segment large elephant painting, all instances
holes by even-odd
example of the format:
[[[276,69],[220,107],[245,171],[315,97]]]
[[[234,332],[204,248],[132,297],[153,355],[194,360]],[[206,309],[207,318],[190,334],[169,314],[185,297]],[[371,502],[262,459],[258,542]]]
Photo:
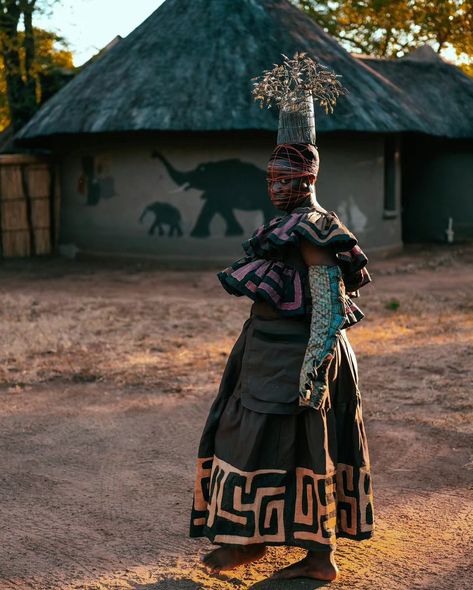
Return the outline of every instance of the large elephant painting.
[[[162,162],[172,180],[183,190],[193,189],[202,191],[201,198],[205,201],[190,235],[196,237],[208,237],[210,233],[210,224],[215,215],[219,214],[224,220],[226,225],[225,236],[240,236],[245,232],[235,216],[234,210],[251,211],[262,211],[265,221],[277,214],[267,194],[265,171],[250,163],[243,162],[238,159],[229,159],[216,162],[202,163],[192,170],[188,171],[177,170],[163,155],[155,151],[152,156]]]

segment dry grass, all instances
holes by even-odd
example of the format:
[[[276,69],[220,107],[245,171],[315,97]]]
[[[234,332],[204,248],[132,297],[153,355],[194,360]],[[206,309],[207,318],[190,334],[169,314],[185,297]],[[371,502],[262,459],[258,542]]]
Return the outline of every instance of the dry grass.
[[[93,297],[78,292],[71,298],[65,298],[52,286],[50,293],[34,295],[2,294],[2,305],[0,311],[0,330],[7,336],[0,344],[0,379],[11,386],[18,386],[57,379],[77,381],[104,381],[124,385],[158,386],[167,391],[180,391],[188,387],[194,374],[204,368],[209,370],[222,366],[229,348],[238,331],[239,312],[228,302],[217,302],[211,307],[205,305],[205,300],[192,301],[186,298],[151,296],[143,301],[135,301],[133,295],[138,298],[139,292],[131,293],[129,298],[115,297],[111,300],[98,295]]]
[[[302,554],[301,550],[271,549],[266,559],[221,576],[210,576],[199,563],[198,555],[208,544],[187,539],[194,461],[199,437],[228,353],[251,306],[247,300],[230,297],[220,288],[213,272],[174,272],[153,267],[35,260],[0,265],[0,380],[0,441],[4,460],[0,490],[3,528],[0,588],[32,588],[36,590],[162,588],[275,588],[290,586],[261,582],[277,568],[285,566]],[[377,529],[375,538],[359,546],[341,541],[337,554],[343,576],[331,586],[344,590],[402,590],[407,583],[419,590],[469,590],[472,517],[471,487],[473,419],[473,245],[465,249],[429,248],[371,264],[375,284],[364,289],[360,304],[367,318],[349,333],[359,361],[365,417],[375,478]],[[313,588],[308,580],[298,580],[289,587]]]
[[[228,353],[248,313],[250,302],[225,295],[212,272],[175,272],[127,265],[106,270],[90,263],[76,264],[68,268],[67,262],[51,261],[40,266],[4,266],[1,295],[0,330],[5,336],[0,343],[0,380],[12,390],[42,382],[102,382],[119,386],[149,388],[165,393],[197,394],[216,387]],[[371,401],[377,400],[376,384],[383,381],[383,390],[396,389],[407,379],[416,383],[416,395],[423,399],[428,395],[446,397],[437,389],[469,384],[473,330],[473,305],[471,287],[473,247],[453,250],[439,248],[434,257],[428,249],[373,264],[374,286],[367,287],[360,302],[368,317],[349,334],[366,375]],[[384,404],[372,412],[390,412],[390,404]],[[468,403],[461,392],[455,403]]]

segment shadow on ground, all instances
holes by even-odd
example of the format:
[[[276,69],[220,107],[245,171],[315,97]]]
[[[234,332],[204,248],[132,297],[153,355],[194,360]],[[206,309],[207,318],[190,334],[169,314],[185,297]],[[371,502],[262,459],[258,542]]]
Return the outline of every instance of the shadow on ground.
[[[308,579],[276,580],[272,580],[268,579],[260,581],[248,588],[248,590],[314,590],[327,587],[330,583],[326,582],[312,580]],[[140,584],[132,583],[133,590],[201,590],[202,586],[194,580],[187,578],[172,578],[149,584]],[[244,584],[242,580],[232,579],[231,587],[235,588]]]
[[[138,584],[131,582],[133,590],[199,590],[203,587],[200,584],[191,579],[187,578],[181,578],[177,579],[173,578],[174,579],[165,579],[158,582],[153,583],[149,584]]]
[[[249,590],[253,589],[260,590],[314,590],[318,588],[324,588],[329,586],[329,582],[318,581],[307,578],[300,579],[282,580],[263,580],[249,587]]]

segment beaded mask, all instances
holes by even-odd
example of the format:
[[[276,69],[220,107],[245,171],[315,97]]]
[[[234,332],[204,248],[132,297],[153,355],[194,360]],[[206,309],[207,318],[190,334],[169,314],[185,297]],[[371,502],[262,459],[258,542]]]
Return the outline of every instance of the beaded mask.
[[[276,147],[270,158],[267,170],[268,190],[272,203],[276,208],[287,211],[303,204],[310,195],[310,187],[309,176],[317,177],[319,166],[319,158],[317,148],[310,144],[298,143],[294,144],[281,144]]]

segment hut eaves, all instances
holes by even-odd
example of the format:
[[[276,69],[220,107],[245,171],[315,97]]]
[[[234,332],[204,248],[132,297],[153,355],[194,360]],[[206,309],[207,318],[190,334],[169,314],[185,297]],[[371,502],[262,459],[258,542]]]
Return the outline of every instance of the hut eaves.
[[[414,103],[422,115],[422,119],[425,127],[430,127],[429,134],[453,138],[473,138],[473,79],[466,75],[457,67],[445,61],[428,46],[423,46],[405,57],[398,60],[392,60],[361,57],[360,61],[371,68],[402,95],[403,104]]]

